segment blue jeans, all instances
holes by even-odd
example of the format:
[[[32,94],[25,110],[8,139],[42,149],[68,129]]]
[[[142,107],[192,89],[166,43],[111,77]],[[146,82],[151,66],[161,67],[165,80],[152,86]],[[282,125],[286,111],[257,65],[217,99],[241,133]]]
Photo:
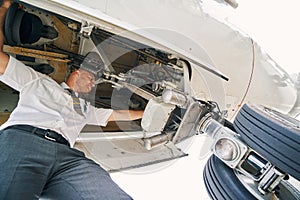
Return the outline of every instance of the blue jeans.
[[[67,145],[56,143],[40,137],[32,133],[30,134],[20,130],[12,129],[8,129],[0,131],[0,199],[24,200],[39,199],[45,199],[78,200],[87,199],[108,200],[131,199],[111,178],[108,173],[93,161],[85,157],[84,153],[75,149],[68,147]]]

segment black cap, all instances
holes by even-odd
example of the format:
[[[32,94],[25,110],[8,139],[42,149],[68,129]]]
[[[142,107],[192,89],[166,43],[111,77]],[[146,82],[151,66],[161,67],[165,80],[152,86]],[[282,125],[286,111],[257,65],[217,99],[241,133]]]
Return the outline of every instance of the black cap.
[[[93,74],[97,77],[101,77],[104,70],[105,66],[103,61],[100,56],[97,52],[89,52],[85,57],[83,61],[80,65],[80,69],[86,70],[87,71]]]

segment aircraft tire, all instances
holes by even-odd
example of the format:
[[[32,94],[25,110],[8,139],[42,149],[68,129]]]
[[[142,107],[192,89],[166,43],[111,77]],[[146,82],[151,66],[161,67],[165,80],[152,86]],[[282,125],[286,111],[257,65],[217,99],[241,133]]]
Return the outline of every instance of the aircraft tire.
[[[277,167],[300,181],[300,122],[295,119],[274,110],[261,106],[251,105],[245,104],[241,109],[234,121],[234,127],[236,131],[247,145],[256,151]]]
[[[243,200],[254,200],[256,199],[244,186],[235,175],[234,171],[213,154],[209,159],[205,166],[203,174],[204,181],[206,189],[209,195],[212,200],[234,200],[238,199]]]
[[[269,196],[264,196],[260,194],[256,191],[254,195],[246,189],[245,184],[246,184],[252,181],[246,180],[243,184],[237,176],[242,176],[238,172],[234,173],[236,172],[224,163],[216,156],[212,155],[209,159],[204,168],[203,176],[206,189],[209,195],[212,200],[237,200],[235,199],[244,200],[255,200],[259,197],[264,197],[261,199],[283,199],[296,200],[300,199],[300,194],[298,190],[292,185],[289,182],[283,181],[276,187],[274,192],[269,194]]]

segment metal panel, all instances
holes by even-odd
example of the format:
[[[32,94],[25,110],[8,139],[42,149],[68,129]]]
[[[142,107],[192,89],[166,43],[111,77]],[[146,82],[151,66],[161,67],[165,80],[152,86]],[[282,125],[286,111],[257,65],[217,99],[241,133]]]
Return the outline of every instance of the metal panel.
[[[175,136],[174,135],[173,141],[175,144],[180,142],[188,138],[193,136],[197,133],[196,128],[196,126],[199,120],[200,115],[202,111],[202,109],[199,103],[197,102],[193,102],[188,108],[186,112]]]
[[[138,168],[159,163],[163,162],[168,161],[182,157],[187,156],[186,154],[176,147],[173,143],[169,143],[163,146],[161,146],[150,151],[146,150],[141,139],[133,139],[129,140],[105,141],[81,141],[76,143],[75,147],[85,152],[86,156],[92,159],[99,164],[109,172],[116,172]]]

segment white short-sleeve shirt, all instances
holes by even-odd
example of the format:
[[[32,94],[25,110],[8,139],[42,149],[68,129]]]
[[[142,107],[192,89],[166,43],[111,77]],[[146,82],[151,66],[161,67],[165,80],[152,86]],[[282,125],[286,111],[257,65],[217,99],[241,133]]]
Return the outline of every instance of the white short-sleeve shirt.
[[[4,74],[0,76],[0,81],[20,92],[20,98],[17,106],[11,114],[9,119],[0,128],[0,130],[12,125],[23,124],[35,126],[41,128],[53,130],[63,135],[69,142],[72,147],[74,145],[75,141],[83,127],[87,124],[106,126],[108,118],[109,118],[113,110],[109,109],[96,108],[88,103],[87,108],[83,116],[77,113],[73,108],[73,101],[71,96],[63,88],[68,86],[64,83],[60,85],[48,76],[35,71],[13,57],[10,57],[8,65]]]

